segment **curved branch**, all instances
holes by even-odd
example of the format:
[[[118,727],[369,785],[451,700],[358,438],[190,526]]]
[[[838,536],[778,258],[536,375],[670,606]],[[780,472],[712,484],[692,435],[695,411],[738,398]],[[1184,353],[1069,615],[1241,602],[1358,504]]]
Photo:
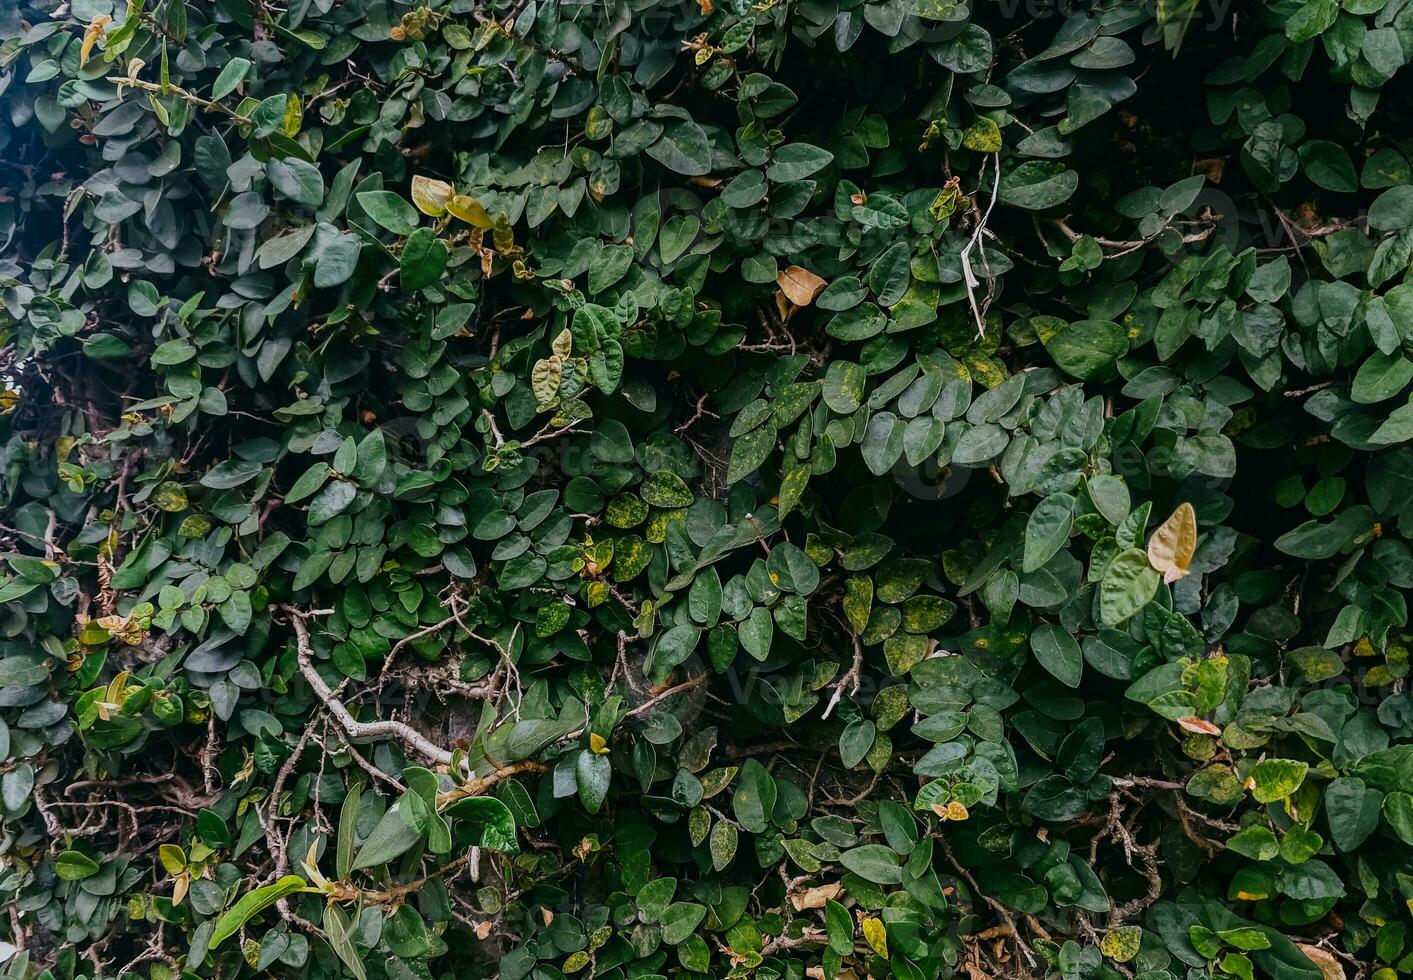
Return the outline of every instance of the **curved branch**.
[[[313,663],[309,634],[304,612],[287,607],[296,636],[298,664],[301,673],[348,735],[354,738],[379,737],[394,737],[422,757],[439,765],[451,765],[452,753],[436,745],[407,724],[391,720],[361,722],[354,718],[345,705],[336,698],[332,690],[319,674]]]

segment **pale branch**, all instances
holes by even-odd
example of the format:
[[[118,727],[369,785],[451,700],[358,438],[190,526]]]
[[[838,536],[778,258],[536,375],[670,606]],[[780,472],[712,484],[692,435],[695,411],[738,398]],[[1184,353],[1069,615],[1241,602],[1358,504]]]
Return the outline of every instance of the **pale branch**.
[[[169,83],[165,85],[154,83],[128,76],[112,76],[106,80],[118,86],[119,94],[124,86],[157,95],[175,95],[190,104],[208,111],[215,111],[223,113],[239,124],[246,125],[252,123],[251,119],[220,103],[205,99],[175,84]]]
[[[319,674],[313,662],[312,651],[305,613],[287,606],[296,639],[298,665],[301,673],[348,735],[353,738],[393,737],[399,740],[423,758],[438,765],[449,766],[453,758],[452,753],[438,746],[407,724],[393,720],[361,722],[354,717]]]
[[[861,681],[861,670],[863,658],[863,649],[859,638],[856,633],[853,637],[854,653],[851,667],[835,685],[830,699],[821,717],[826,720],[837,705],[842,696],[846,686],[850,686],[849,692],[851,696],[858,693]]]
[[[986,210],[978,222],[971,237],[960,253],[960,257],[968,300],[976,322],[978,340],[985,337],[985,321],[984,312],[978,304],[975,295],[975,287],[980,284],[972,269],[969,254],[973,248],[979,248],[979,253],[985,263],[984,246],[979,245],[999,195],[1000,167],[999,153],[992,156],[995,167],[995,174],[991,198]],[[983,161],[981,176],[984,176],[985,161]]]
[[[1066,220],[1061,218],[1054,219],[1051,223],[1072,243],[1079,241],[1082,237],[1089,237],[1102,248],[1117,250],[1107,254],[1106,258],[1118,258],[1136,251],[1153,242],[1165,231],[1177,224],[1202,225],[1200,230],[1184,234],[1181,239],[1186,245],[1202,241],[1211,236],[1221,215],[1214,215],[1210,221],[1187,221],[1181,222],[1170,220],[1151,235],[1139,240],[1118,240],[1097,236],[1088,236],[1075,230],[1067,224]]]

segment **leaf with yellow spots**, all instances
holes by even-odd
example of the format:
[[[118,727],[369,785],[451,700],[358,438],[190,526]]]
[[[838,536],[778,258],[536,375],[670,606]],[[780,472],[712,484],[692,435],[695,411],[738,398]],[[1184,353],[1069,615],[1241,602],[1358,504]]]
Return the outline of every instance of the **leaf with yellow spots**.
[[[996,153],[1002,148],[1002,137],[999,127],[995,121],[982,115],[963,132],[963,144],[966,148],[985,153]]]
[[[932,804],[930,808],[938,817],[945,821],[963,821],[969,819],[969,811],[965,805],[957,800],[952,800],[945,804]]]
[[[1114,961],[1122,963],[1132,960],[1139,951],[1143,930],[1137,926],[1125,926],[1108,931],[1101,943],[1101,952]]]

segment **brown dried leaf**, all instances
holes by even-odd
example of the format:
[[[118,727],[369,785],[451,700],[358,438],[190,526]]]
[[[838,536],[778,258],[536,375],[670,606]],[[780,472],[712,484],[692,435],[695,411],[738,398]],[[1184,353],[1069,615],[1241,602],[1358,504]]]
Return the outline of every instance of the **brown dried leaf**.
[[[842,890],[842,886],[837,882],[812,887],[802,892],[789,894],[789,899],[796,912],[807,910],[824,908],[827,901],[836,899]]]
[[[1222,731],[1220,727],[1210,722],[1194,716],[1177,719],[1180,727],[1189,732],[1216,736],[1220,736]]]
[[[825,280],[801,266],[789,266],[777,275],[777,284],[788,299],[797,306],[809,306],[827,284]]]
[[[1297,948],[1321,970],[1326,980],[1346,980],[1344,969],[1334,955],[1321,947],[1296,943]]]

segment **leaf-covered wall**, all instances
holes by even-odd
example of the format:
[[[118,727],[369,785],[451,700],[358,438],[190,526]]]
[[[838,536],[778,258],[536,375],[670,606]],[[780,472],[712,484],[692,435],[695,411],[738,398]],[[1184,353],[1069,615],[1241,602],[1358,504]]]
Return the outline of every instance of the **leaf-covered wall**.
[[[1073,0],[457,0],[432,7],[385,0],[12,0],[0,12],[0,974],[50,978],[397,980],[713,977],[1016,980],[1390,980],[1413,975],[1413,701],[1407,690],[1413,484],[1413,151],[1409,0]]]

